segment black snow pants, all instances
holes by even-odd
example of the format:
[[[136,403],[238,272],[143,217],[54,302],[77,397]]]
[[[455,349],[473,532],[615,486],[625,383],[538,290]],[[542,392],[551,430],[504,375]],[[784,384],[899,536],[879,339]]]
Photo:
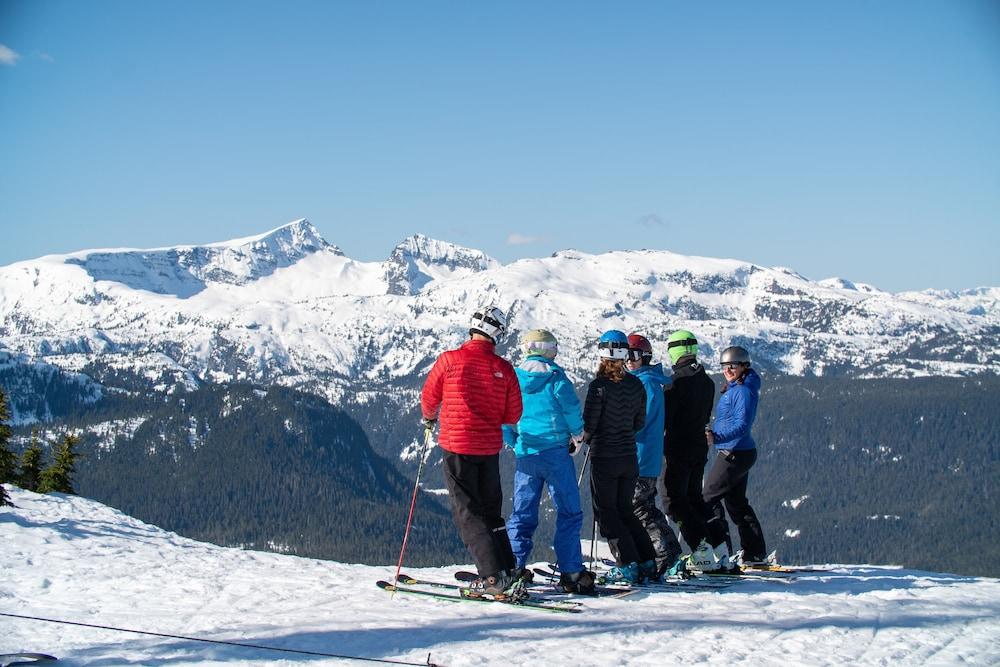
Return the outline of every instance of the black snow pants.
[[[516,564],[502,515],[502,493],[498,455],[476,455],[458,454],[445,450],[443,454],[443,465],[453,518],[462,540],[469,551],[481,576],[495,575],[503,570],[513,570]]]
[[[648,534],[640,521],[633,512],[632,503],[638,478],[638,459],[634,454],[630,456],[591,459],[591,491],[594,513],[602,536],[606,539],[618,565],[654,560],[656,555]]]
[[[726,543],[732,555],[733,547],[726,518],[726,511],[737,527],[745,560],[763,560],[766,556],[766,545],[758,519],[747,498],[748,472],[757,459],[756,449],[718,453],[705,481],[703,493],[704,500],[710,511],[709,529],[713,544],[717,544],[723,540],[716,541],[720,536]]]
[[[663,478],[664,504],[667,514],[677,525],[684,540],[692,553],[696,549],[702,540],[710,538],[707,522],[707,517],[713,516],[707,507],[702,495],[703,479],[706,461],[686,459],[671,456],[666,459]],[[725,536],[721,536],[714,546],[723,541]]]
[[[657,572],[661,574],[674,564],[682,552],[676,536],[667,519],[656,505],[657,495],[657,477],[638,477],[633,498],[633,513],[640,521],[648,534],[654,549]]]

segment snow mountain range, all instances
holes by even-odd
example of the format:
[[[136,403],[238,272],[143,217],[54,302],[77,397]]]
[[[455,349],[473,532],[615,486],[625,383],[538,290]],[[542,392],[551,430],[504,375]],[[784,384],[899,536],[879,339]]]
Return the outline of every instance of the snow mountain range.
[[[839,278],[812,281],[789,269],[763,267],[745,261],[685,256],[661,250],[618,251],[595,255],[569,250],[503,265],[479,251],[414,234],[394,248],[383,263],[351,260],[302,219],[257,236],[220,243],[145,250],[109,249],[48,256],[0,267],[0,364],[43,364],[107,379],[109,369],[139,377],[160,389],[235,381],[301,387],[336,402],[346,396],[361,403],[402,391],[410,396],[437,354],[465,339],[469,315],[481,304],[493,301],[511,313],[511,335],[500,351],[517,360],[519,333],[539,326],[553,331],[561,343],[559,359],[576,382],[589,378],[596,363],[595,342],[603,330],[641,331],[652,341],[657,361],[665,357],[666,338],[677,328],[691,329],[699,338],[702,356],[712,368],[721,349],[735,343],[750,348],[757,368],[790,375],[900,376],[1000,374],[1000,287],[984,287],[957,292],[934,291],[891,293]]]

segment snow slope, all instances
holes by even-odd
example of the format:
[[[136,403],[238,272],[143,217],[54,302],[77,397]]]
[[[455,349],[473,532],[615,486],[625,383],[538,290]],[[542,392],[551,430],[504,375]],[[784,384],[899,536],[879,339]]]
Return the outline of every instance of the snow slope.
[[[722,592],[656,592],[623,599],[585,599],[586,613],[557,615],[497,604],[448,603],[403,596],[392,598],[372,584],[377,578],[391,578],[396,554],[386,554],[386,567],[352,565],[218,547],[179,537],[87,499],[61,495],[42,496],[8,487],[16,508],[0,508],[0,614],[13,614],[177,635],[416,664],[430,660],[440,665],[885,665],[987,665],[1000,663],[1000,581],[887,567],[832,566],[829,572],[801,575],[794,581],[746,581]],[[305,656],[0,616],[0,652],[36,651],[57,655],[65,665],[140,665],[375,664],[370,662]],[[410,572],[446,581],[458,565]]]

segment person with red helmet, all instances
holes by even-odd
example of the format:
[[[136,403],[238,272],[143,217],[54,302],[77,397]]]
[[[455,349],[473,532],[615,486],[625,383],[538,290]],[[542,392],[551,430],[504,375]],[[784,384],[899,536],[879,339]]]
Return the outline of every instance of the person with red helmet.
[[[474,559],[480,578],[469,587],[473,594],[515,599],[526,596],[523,582],[512,573],[516,565],[502,514],[502,492],[499,468],[499,452],[503,446],[502,424],[517,424],[522,414],[522,401],[519,383],[512,364],[495,354],[495,345],[506,330],[506,316],[500,309],[492,306],[478,310],[473,315],[469,331],[470,339],[459,348],[442,353],[433,366],[422,389],[421,405],[424,424],[430,428],[440,419],[438,443],[444,451],[442,460],[453,518],[462,539]]]
[[[627,337],[629,354],[626,364],[629,372],[641,381],[646,393],[646,413],[644,427],[636,434],[639,474],[633,499],[633,511],[648,533],[656,553],[654,565],[655,569],[645,563],[643,574],[650,579],[658,579],[674,565],[682,551],[674,531],[663,513],[657,506],[657,482],[663,466],[664,392],[671,384],[671,378],[663,373],[662,364],[652,364],[653,349],[648,339],[641,334],[633,333]]]

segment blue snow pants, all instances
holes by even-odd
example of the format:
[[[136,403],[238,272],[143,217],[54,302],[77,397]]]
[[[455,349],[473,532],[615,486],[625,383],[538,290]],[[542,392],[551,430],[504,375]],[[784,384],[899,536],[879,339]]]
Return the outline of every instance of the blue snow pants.
[[[539,506],[543,488],[546,484],[556,512],[556,528],[553,543],[559,570],[568,573],[583,571],[580,537],[583,519],[574,463],[566,448],[556,447],[538,453],[517,458],[514,478],[513,511],[507,522],[507,530],[518,567],[525,567],[533,547],[532,537],[538,525]]]

